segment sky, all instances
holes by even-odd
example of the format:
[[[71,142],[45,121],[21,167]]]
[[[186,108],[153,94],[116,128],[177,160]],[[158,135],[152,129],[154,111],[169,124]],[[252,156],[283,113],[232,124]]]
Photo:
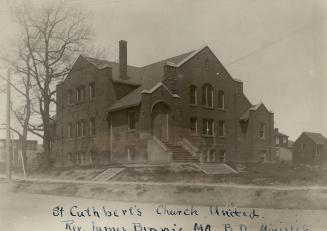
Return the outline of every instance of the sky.
[[[304,131],[320,132],[327,136],[327,69],[327,26],[326,21],[327,1],[321,0],[205,0],[107,0],[67,0],[71,4],[76,4],[84,8],[92,14],[90,22],[95,32],[95,43],[107,49],[109,58],[114,59],[118,57],[118,41],[123,39],[128,41],[128,63],[132,65],[141,66],[189,51],[194,50],[206,44],[212,50],[234,78],[244,81],[244,92],[253,104],[263,102],[268,108],[274,112],[275,126],[282,132],[289,135],[293,141]],[[0,47],[6,46],[17,34],[5,0],[0,0]],[[5,95],[0,95],[0,125],[5,119]],[[40,4],[45,1],[37,0],[31,0],[32,3]],[[0,74],[6,74],[3,65]],[[4,84],[0,84],[0,90]]]

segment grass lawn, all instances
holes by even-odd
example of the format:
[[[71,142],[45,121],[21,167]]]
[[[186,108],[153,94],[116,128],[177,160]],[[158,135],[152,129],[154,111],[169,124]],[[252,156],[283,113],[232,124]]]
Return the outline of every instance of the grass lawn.
[[[209,183],[224,183],[243,184],[266,185],[277,185],[300,186],[327,185],[327,170],[320,170],[308,167],[295,167],[284,165],[274,165],[252,164],[243,165],[243,170],[239,174],[217,175],[207,175],[194,166],[192,165],[186,164],[179,166],[171,166],[147,167],[129,167],[111,179],[113,181],[129,181],[152,182],[183,182],[192,183],[196,182]]]

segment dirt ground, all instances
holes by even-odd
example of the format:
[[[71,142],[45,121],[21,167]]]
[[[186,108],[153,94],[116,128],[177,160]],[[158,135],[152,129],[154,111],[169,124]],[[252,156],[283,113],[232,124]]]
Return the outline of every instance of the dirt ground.
[[[197,182],[208,183],[228,183],[235,184],[258,185],[267,185],[271,186],[274,185],[297,186],[312,186],[316,185],[327,186],[327,169],[318,169],[304,166],[298,167],[287,165],[273,165],[253,164],[243,165],[239,174],[217,175],[208,175],[199,170],[198,168],[192,165],[185,164],[180,166],[141,167],[135,168],[127,168],[123,171],[111,179],[113,181],[125,181],[148,182],[180,182],[193,183]]]
[[[18,192],[53,195],[87,198],[92,198],[113,201],[132,201],[160,203],[183,204],[206,205],[214,205],[225,206],[266,208],[287,209],[327,209],[327,189],[299,189],[293,190],[265,188],[238,188],[231,186],[226,187],[216,186],[206,186],[156,185],[133,184],[119,185],[112,184],[108,185],[54,183],[16,182],[10,183],[12,192]]]

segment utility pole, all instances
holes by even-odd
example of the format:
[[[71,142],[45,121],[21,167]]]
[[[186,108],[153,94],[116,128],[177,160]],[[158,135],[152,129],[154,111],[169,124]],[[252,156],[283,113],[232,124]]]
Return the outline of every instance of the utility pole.
[[[7,157],[7,175],[9,180],[13,179],[12,178],[11,171],[11,143],[10,128],[11,124],[10,119],[10,112],[11,104],[10,106],[11,100],[11,96],[10,87],[11,89],[10,83],[11,85],[10,78],[10,69],[8,69],[7,74],[7,111],[6,115],[7,125],[7,137],[6,141]]]

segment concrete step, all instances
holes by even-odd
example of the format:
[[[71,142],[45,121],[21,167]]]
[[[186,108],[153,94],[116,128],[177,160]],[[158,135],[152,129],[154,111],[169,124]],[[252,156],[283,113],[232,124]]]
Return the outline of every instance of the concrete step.
[[[200,161],[195,157],[194,157],[186,150],[180,145],[177,145],[166,142],[164,142],[164,143],[172,153],[172,160],[175,162],[191,162],[196,163]]]
[[[238,172],[226,164],[224,163],[204,163],[200,164],[194,164],[200,169],[207,174],[237,174]]]
[[[107,181],[116,175],[123,170],[125,169],[123,168],[110,168],[106,170],[101,173],[92,179],[94,181]]]

